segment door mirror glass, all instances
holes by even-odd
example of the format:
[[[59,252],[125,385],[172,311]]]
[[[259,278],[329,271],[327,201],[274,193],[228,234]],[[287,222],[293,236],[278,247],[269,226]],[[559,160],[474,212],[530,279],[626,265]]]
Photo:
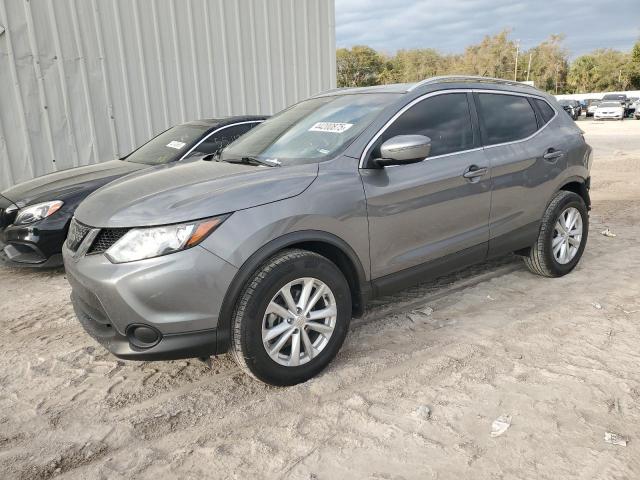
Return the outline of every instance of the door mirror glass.
[[[429,156],[431,149],[431,139],[423,135],[399,135],[391,138],[384,142],[380,148],[380,157],[373,162],[379,167],[383,167],[391,165],[400,165],[420,162]]]

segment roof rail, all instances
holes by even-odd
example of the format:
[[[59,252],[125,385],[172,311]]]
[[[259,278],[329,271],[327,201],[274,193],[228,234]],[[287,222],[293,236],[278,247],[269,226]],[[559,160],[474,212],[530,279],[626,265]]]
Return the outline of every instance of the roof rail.
[[[522,86],[535,89],[536,88],[521,82],[503,79],[488,77],[468,75],[446,75],[442,76],[436,76],[428,78],[416,83],[408,89],[412,91],[417,88],[427,84],[460,80],[504,84],[502,85]]]

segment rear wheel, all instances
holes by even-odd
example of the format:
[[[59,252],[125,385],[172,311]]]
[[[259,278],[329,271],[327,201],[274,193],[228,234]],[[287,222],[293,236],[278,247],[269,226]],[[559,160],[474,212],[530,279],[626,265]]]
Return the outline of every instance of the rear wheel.
[[[525,263],[529,270],[536,274],[548,277],[557,277],[565,275],[573,270],[579,261],[585,248],[588,234],[588,212],[584,200],[574,192],[564,191],[558,191],[550,202],[543,216],[538,239],[524,258]]]
[[[313,252],[292,249],[281,252],[270,258],[258,269],[241,294],[233,316],[231,352],[237,363],[248,373],[260,380],[273,385],[283,386],[296,384],[307,380],[319,373],[336,355],[346,336],[351,316],[351,297],[348,284],[343,274],[331,261]]]

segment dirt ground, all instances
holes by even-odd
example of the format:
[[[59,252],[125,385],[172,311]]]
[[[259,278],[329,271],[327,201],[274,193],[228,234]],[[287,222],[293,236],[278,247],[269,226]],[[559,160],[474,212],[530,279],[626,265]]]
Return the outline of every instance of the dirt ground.
[[[639,479],[640,470],[640,120],[608,123],[579,121],[596,153],[593,174],[591,226],[586,253],[575,272],[561,279],[543,279],[527,272],[518,258],[509,257],[419,286],[373,304],[364,319],[355,321],[339,356],[322,375],[304,384],[286,389],[268,387],[242,374],[225,355],[214,360],[212,370],[197,360],[156,363],[133,363],[118,361],[83,333],[68,302],[69,290],[63,273],[0,269],[0,408],[0,477],[5,479],[256,478],[333,479],[340,478],[419,479]],[[511,416],[511,426],[502,436],[491,438],[491,423],[501,415]],[[605,431],[621,434],[629,440],[627,447],[605,443]],[[616,238],[600,234],[608,226]]]

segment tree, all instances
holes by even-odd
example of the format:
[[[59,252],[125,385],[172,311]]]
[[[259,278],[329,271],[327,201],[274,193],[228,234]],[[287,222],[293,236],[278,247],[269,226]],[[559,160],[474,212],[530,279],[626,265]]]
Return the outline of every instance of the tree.
[[[432,48],[400,50],[394,55],[387,57],[366,46],[355,46],[350,49],[341,48],[337,52],[338,86],[365,86],[383,83],[414,82],[433,76],[453,74],[466,74],[511,79],[516,75],[517,80],[533,80],[538,88],[554,93],[601,91],[615,91],[640,88],[640,40],[635,44],[629,53],[608,49],[596,50],[569,63],[569,52],[563,47],[564,35],[552,35],[540,44],[519,53],[516,73],[516,43],[509,38],[510,30],[504,30],[496,35],[484,37],[480,43],[468,46],[462,54],[442,54]]]
[[[339,87],[351,87],[375,85],[379,83],[380,77],[385,65],[385,59],[372,48],[365,46],[355,46],[350,49],[342,48],[337,50],[337,83]]]
[[[635,44],[631,52],[631,58],[629,66],[629,76],[631,88],[636,89],[640,89],[640,39]]]
[[[463,55],[457,59],[453,68],[457,73],[461,73],[500,78],[513,78],[515,64],[516,46],[515,42],[509,40],[510,30],[505,30],[493,36],[485,36],[483,40],[478,44],[467,47]]]
[[[598,75],[598,71],[596,59],[591,55],[583,55],[585,56],[578,57],[571,65],[567,78],[568,84],[571,90],[576,93],[582,93],[590,91],[590,90],[596,81]]]
[[[568,68],[568,52],[562,45],[564,39],[564,35],[551,35],[547,40],[523,53],[528,66],[529,55],[531,55],[531,67],[529,79],[533,81],[538,88],[554,93],[563,93],[566,87]]]

